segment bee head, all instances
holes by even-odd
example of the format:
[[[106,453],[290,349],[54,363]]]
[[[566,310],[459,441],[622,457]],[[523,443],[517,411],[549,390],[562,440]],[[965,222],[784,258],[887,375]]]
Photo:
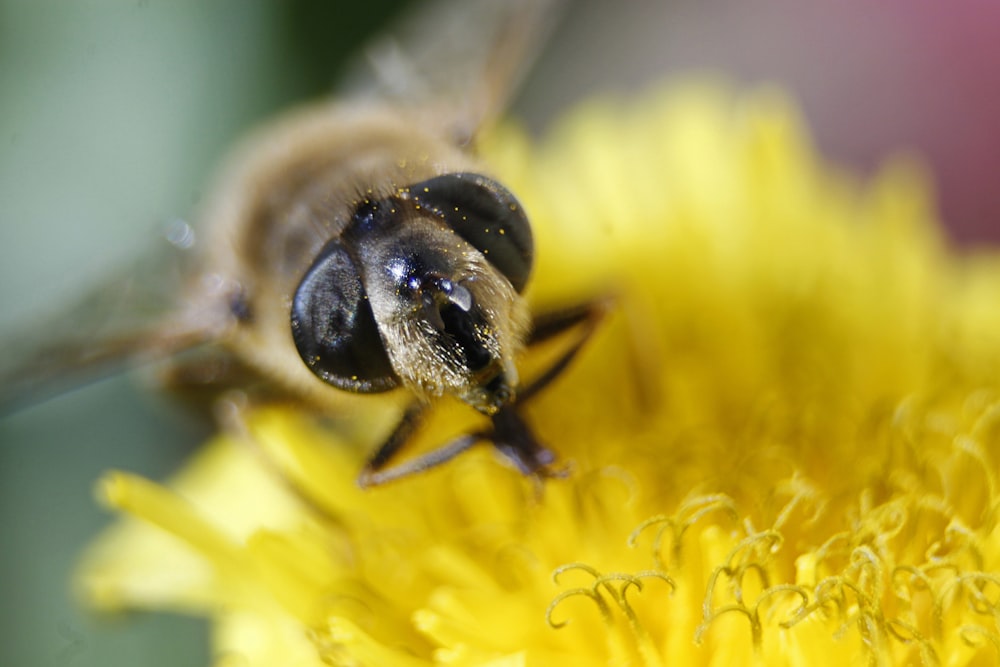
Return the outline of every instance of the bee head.
[[[356,391],[376,391],[400,383],[425,396],[454,395],[487,415],[513,400],[519,380],[513,359],[523,346],[530,319],[521,293],[531,268],[532,243],[528,223],[515,199],[497,183],[478,175],[452,173],[398,191],[393,197],[361,203],[342,237],[332,242],[334,249],[327,260],[318,259],[299,287],[293,306],[292,326],[299,352],[311,369],[333,385]],[[344,284],[351,283],[348,297],[317,298],[309,294],[329,292],[334,282],[336,291],[345,292]],[[309,333],[332,323],[324,345]]]

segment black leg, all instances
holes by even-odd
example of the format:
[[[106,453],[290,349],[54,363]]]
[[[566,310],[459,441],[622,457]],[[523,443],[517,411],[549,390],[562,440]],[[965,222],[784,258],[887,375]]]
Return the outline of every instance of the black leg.
[[[575,326],[586,323],[588,330],[592,330],[615,302],[611,297],[584,302],[570,307],[541,314],[533,318],[533,326],[528,342],[529,347],[543,342],[561,334]]]
[[[427,404],[420,402],[415,402],[407,408],[394,430],[373,455],[369,459],[365,467],[359,476],[358,482],[362,486],[368,485],[367,480],[384,467],[406,443],[418,426],[427,408]]]
[[[460,436],[444,445],[424,454],[387,469],[382,468],[376,469],[370,463],[358,478],[359,485],[365,488],[382,484],[424,471],[447,462],[480,442],[489,442],[523,474],[544,477],[561,476],[565,471],[552,469],[551,465],[555,460],[555,455],[539,443],[528,426],[517,413],[514,406],[505,406],[490,418],[494,428]],[[397,427],[394,436],[404,429]],[[386,459],[381,459],[381,465],[385,465]],[[378,451],[386,450],[385,446]]]
[[[490,433],[478,432],[461,436],[444,445],[425,454],[408,460],[396,466],[386,469],[373,469],[369,464],[358,477],[358,484],[364,488],[378,485],[427,470],[447,462],[479,442],[490,439]]]
[[[530,429],[517,412],[517,407],[525,403],[559,376],[572,361],[588,340],[610,308],[612,299],[605,299],[587,302],[565,309],[544,314],[535,318],[533,332],[528,341],[529,346],[541,343],[575,328],[579,328],[579,336],[558,359],[539,376],[517,391],[516,403],[504,406],[491,417],[492,428],[461,436],[434,450],[390,468],[385,468],[391,460],[409,440],[418,426],[428,406],[419,401],[409,407],[392,433],[371,458],[359,475],[358,484],[363,487],[375,486],[432,468],[448,461],[482,441],[489,442],[517,468],[526,475],[541,476],[558,476],[564,472],[550,468],[556,455],[539,443]]]
[[[577,326],[581,328],[580,336],[556,361],[539,376],[518,391],[517,400],[519,404],[527,402],[560,375],[571,362],[589,339],[607,313],[612,303],[610,298],[583,303],[567,309],[546,314],[536,318],[534,330],[529,341],[529,346],[537,344]]]
[[[554,453],[540,444],[529,427],[512,406],[506,406],[492,417],[493,431],[488,436],[495,448],[517,467],[525,475],[555,476],[559,474],[551,471],[550,465],[556,461]]]

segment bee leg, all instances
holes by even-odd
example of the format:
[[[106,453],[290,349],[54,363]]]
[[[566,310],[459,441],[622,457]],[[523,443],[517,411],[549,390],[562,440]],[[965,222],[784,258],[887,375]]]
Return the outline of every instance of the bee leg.
[[[557,360],[538,377],[518,391],[517,403],[523,405],[560,375],[580,351],[609,311],[613,303],[611,297],[598,300],[585,302],[568,308],[543,314],[535,318],[533,331],[528,341],[528,346],[539,344],[572,328],[580,326],[581,330],[579,337]]]
[[[573,360],[590,338],[613,304],[611,297],[586,302],[563,309],[543,314],[535,318],[533,331],[528,341],[529,346],[541,343],[576,327],[580,328],[579,336],[561,356],[539,376],[518,390],[516,404],[502,407],[492,418],[493,431],[487,436],[496,449],[524,474],[539,477],[562,477],[568,471],[564,468],[552,468],[557,456],[539,442],[530,428],[517,412],[517,407],[524,405],[560,375]]]
[[[426,404],[416,401],[407,408],[394,430],[373,455],[369,459],[362,474],[380,470],[388,463],[409,439],[420,423],[427,408]]]
[[[462,435],[432,451],[390,468],[384,468],[413,434],[428,406],[422,403],[415,403],[409,407],[392,433],[370,459],[358,477],[358,485],[364,488],[378,485],[427,470],[447,462],[480,442],[489,442],[516,468],[526,475],[549,477],[562,476],[566,471],[551,469],[556,457],[553,452],[539,443],[529,427],[517,412],[517,408],[543,389],[561,374],[588,340],[611,306],[611,298],[588,302],[542,315],[535,319],[533,332],[528,342],[529,346],[547,340],[575,327],[581,327],[580,337],[540,376],[519,390],[516,403],[503,407],[491,417],[492,429]]]
[[[391,468],[380,470],[374,470],[367,466],[358,477],[358,484],[364,488],[378,485],[422,472],[447,462],[479,442],[491,440],[490,432],[477,432],[458,437],[450,442],[425,454],[406,461]]]
[[[552,311],[544,312],[534,316],[532,330],[527,343],[529,347],[554,337],[577,325],[586,324],[586,329],[589,334],[613,306],[617,300],[609,296],[588,301]]]
[[[556,459],[555,454],[538,442],[530,428],[516,411],[514,407],[509,406],[503,408],[492,416],[493,430],[488,436],[494,447],[523,474],[542,477],[562,476],[563,472],[550,468]]]
[[[427,408],[426,404],[418,402],[409,407],[392,433],[369,460],[359,475],[357,482],[363,488],[378,485],[426,470],[449,461],[478,442],[489,438],[489,434],[480,432],[464,435],[437,449],[388,469],[384,468],[396,454],[408,441],[419,424]]]
[[[431,451],[388,469],[381,468],[388,460],[389,456],[400,448],[414,427],[404,419],[387,442],[376,454],[359,476],[358,482],[361,487],[375,486],[428,470],[451,460],[480,442],[489,442],[522,474],[543,477],[562,476],[564,471],[549,468],[556,458],[553,452],[542,446],[513,406],[506,406],[491,417],[493,428],[462,435]],[[392,450],[384,456],[383,451]],[[397,439],[397,434],[403,434]]]

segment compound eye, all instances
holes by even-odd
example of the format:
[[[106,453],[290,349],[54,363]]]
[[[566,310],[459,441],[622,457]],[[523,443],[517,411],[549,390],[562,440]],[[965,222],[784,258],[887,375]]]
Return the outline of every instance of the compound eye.
[[[474,173],[455,173],[436,177],[409,187],[410,196],[422,207],[436,214],[455,232],[484,255],[489,262],[506,277],[516,291],[520,293],[526,285],[533,263],[533,240],[529,222],[520,204],[508,190],[492,179]]]
[[[299,354],[311,371],[327,383],[341,389],[359,393],[371,393],[389,390],[399,384],[399,379],[393,371],[357,269],[348,252],[339,240],[333,240],[325,246],[300,283],[293,298],[291,317],[292,335]]]

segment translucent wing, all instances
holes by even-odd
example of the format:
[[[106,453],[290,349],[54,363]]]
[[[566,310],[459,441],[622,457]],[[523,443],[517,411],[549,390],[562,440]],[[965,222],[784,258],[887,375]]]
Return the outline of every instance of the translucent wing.
[[[113,374],[128,366],[164,357],[213,339],[228,325],[231,311],[220,295],[215,297],[212,290],[193,285],[192,259],[187,252],[164,241],[153,245],[138,259],[110,275],[79,297],[70,308],[30,323],[27,328],[4,335],[0,347],[0,414],[40,400],[87,381]]]
[[[412,107],[416,104],[429,109],[437,121],[451,125],[459,142],[468,139],[503,111],[565,9],[569,0],[439,0],[420,4],[366,48],[344,78],[343,92],[353,95],[366,95]]]

